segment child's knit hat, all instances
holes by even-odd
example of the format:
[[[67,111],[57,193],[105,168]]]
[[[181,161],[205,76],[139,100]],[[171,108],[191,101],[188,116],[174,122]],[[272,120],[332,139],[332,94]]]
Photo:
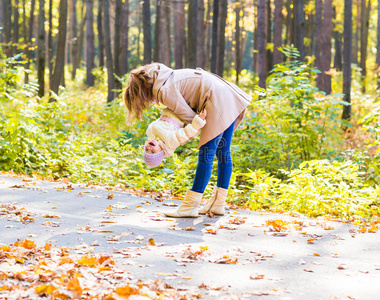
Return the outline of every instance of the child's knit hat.
[[[153,154],[147,153],[144,150],[143,155],[143,159],[147,166],[152,167],[156,167],[160,165],[164,157],[164,152],[163,150],[161,151]]]

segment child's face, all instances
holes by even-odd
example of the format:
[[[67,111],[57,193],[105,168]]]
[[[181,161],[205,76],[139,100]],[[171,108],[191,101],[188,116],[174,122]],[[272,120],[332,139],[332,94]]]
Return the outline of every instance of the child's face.
[[[157,141],[152,139],[148,139],[145,143],[144,148],[146,153],[150,154],[154,154],[159,152],[163,150]]]

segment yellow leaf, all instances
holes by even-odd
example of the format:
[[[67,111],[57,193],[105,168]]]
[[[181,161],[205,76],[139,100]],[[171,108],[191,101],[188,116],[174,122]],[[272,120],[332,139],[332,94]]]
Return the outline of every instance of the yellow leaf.
[[[52,294],[55,289],[54,287],[49,285],[50,286],[45,285],[42,285],[35,287],[35,290],[37,294],[50,294],[48,295]]]
[[[98,264],[98,259],[94,256],[89,257],[85,256],[82,256],[81,258],[77,260],[78,263],[84,266],[93,266],[97,264]]]
[[[372,226],[369,230],[368,228],[368,232],[371,233],[375,233],[379,230],[378,229],[376,226]]]
[[[120,296],[126,296],[135,295],[139,293],[139,291],[138,287],[130,286],[131,285],[127,285],[124,287],[119,287],[115,289],[115,293],[119,295]]]
[[[15,242],[15,246],[22,247],[28,249],[32,249],[36,248],[36,244],[31,240],[25,239],[24,241],[20,242]]]

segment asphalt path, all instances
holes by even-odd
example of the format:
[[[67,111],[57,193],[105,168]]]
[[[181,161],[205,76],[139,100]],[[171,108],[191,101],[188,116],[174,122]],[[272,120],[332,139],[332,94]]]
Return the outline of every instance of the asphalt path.
[[[101,186],[18,178],[7,175],[0,175],[0,203],[3,207],[3,212],[0,216],[0,246],[12,244],[19,240],[30,239],[40,246],[48,242],[59,247],[83,248],[90,249],[96,253],[112,253],[120,266],[128,270],[135,278],[163,280],[173,287],[190,295],[199,294],[205,299],[359,299],[365,300],[380,299],[380,232],[361,233],[358,225],[308,218],[295,214],[291,215],[253,212],[239,209],[229,209],[225,216],[174,219],[163,216],[164,211],[174,209],[180,202],[176,200],[148,196],[134,195],[120,188],[109,188]],[[276,232],[273,222],[281,225]],[[16,207],[4,213],[6,207]]]

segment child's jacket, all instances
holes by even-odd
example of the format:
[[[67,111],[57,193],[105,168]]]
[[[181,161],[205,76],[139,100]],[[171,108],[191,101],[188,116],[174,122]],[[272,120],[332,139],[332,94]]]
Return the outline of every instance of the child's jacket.
[[[166,108],[163,111],[160,119],[156,120],[149,124],[146,133],[149,139],[153,139],[157,140],[164,151],[164,156],[168,157],[172,155],[177,147],[184,144],[191,139],[198,135],[200,130],[207,122],[196,115],[193,119],[191,123],[184,127],[184,123],[170,110]]]

